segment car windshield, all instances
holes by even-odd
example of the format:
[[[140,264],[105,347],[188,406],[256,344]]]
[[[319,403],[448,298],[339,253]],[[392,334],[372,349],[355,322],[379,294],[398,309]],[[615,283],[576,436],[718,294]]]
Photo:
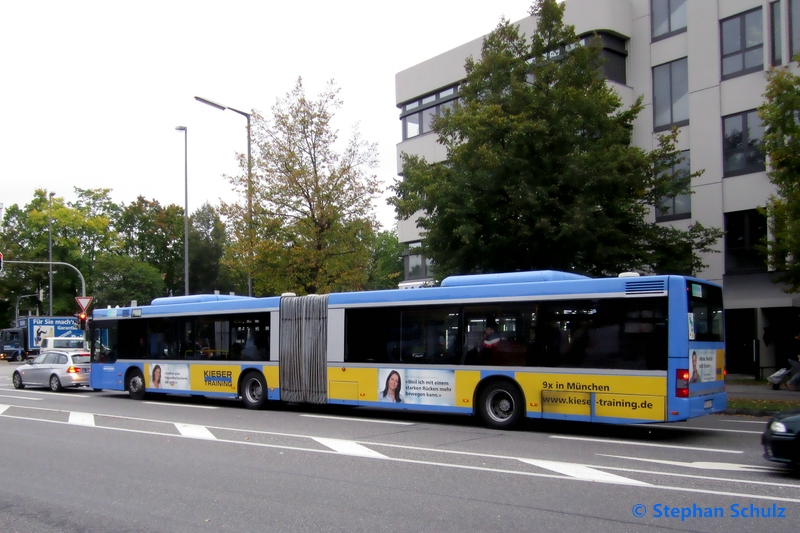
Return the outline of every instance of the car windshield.
[[[90,355],[88,354],[82,354],[78,355],[73,355],[72,358],[74,364],[86,364],[90,362]]]

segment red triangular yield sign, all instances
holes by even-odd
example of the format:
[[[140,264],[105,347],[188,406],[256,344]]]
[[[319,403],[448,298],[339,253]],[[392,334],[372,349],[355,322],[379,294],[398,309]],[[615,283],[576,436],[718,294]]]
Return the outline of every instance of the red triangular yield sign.
[[[81,308],[82,311],[86,311],[86,310],[93,300],[93,297],[89,296],[83,296],[79,297],[74,297]]]

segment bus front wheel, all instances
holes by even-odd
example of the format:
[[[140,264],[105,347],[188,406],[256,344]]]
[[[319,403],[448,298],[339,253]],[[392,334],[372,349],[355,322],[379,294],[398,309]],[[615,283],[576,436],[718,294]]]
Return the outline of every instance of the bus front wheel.
[[[477,406],[479,415],[486,426],[495,429],[510,429],[519,423],[524,414],[524,401],[520,392],[517,387],[510,383],[501,381],[497,381],[488,384],[481,392]]]
[[[145,396],[145,386],[143,374],[138,369],[129,374],[128,379],[127,387],[130,397],[135,400],[142,400]]]
[[[249,372],[242,380],[240,394],[245,407],[251,409],[261,409],[265,405],[267,398],[267,384],[265,378],[259,372]]]

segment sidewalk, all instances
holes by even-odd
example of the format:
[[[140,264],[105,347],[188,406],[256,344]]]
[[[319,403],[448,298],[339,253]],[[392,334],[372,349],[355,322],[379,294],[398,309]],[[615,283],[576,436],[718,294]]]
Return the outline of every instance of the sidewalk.
[[[773,390],[770,385],[762,384],[754,384],[752,385],[730,384],[726,384],[725,389],[729,398],[736,399],[767,400],[776,401],[795,401],[800,403],[800,391],[793,391],[784,387],[778,390]]]

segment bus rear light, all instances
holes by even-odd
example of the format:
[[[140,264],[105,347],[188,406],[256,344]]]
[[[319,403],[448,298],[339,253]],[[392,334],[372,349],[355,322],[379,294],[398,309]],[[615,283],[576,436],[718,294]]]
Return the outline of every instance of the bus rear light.
[[[69,373],[78,373],[80,372],[80,368],[74,367],[75,366],[70,366],[67,370],[66,372]]]
[[[681,398],[689,398],[689,382],[690,374],[688,369],[678,369],[676,373],[676,397]]]

